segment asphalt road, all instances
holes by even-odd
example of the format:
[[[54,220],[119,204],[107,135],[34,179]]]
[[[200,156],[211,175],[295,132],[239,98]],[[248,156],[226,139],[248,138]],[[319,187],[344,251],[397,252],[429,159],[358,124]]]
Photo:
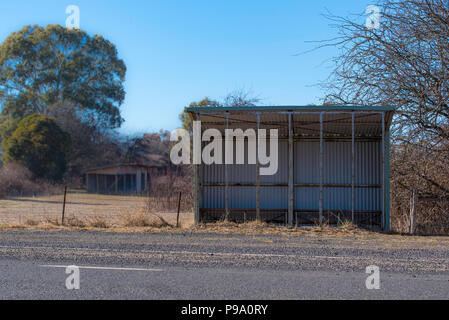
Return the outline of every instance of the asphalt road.
[[[198,234],[127,234],[88,232],[40,232],[19,231],[0,233],[0,299],[9,299],[217,299],[231,300],[248,299],[262,300],[269,299],[449,299],[449,248],[442,246],[393,246],[387,243],[313,238],[305,236],[301,237]],[[66,289],[66,267],[71,265],[80,266],[80,290],[70,290]],[[364,270],[372,264],[380,268],[380,290],[367,290],[365,283],[368,276]]]

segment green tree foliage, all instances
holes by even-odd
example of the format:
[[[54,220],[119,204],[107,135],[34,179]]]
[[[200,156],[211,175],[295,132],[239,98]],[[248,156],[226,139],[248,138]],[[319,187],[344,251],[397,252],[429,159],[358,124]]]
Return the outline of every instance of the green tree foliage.
[[[211,99],[207,97],[198,102],[194,102],[190,103],[189,108],[198,107],[222,107],[222,105],[217,101]],[[187,111],[188,106],[187,108],[186,106],[183,111],[179,116],[179,118],[182,123],[184,129],[188,130],[192,130],[192,124],[193,120],[191,116]]]
[[[66,169],[66,157],[70,149],[71,141],[70,135],[61,130],[61,129],[51,117],[37,114],[34,114],[25,118],[21,121],[11,137],[7,139],[5,150],[4,159],[6,163],[12,162],[16,162],[26,167],[38,178],[44,178],[56,181],[61,180]]]
[[[223,102],[211,99],[207,97],[198,102],[192,102],[189,106],[189,108],[198,107],[252,107],[256,105],[262,101],[258,96],[254,96],[252,92],[243,89],[239,89],[230,93],[224,98]],[[190,114],[187,113],[187,107],[185,107],[183,111],[179,116],[179,118],[181,121],[184,129],[188,130],[192,130],[192,124],[193,120]]]
[[[38,26],[26,26],[19,31],[11,34],[0,46],[0,108],[2,112],[0,130],[4,133],[0,134],[3,139],[10,131],[15,119],[21,119],[32,114],[52,115],[52,107],[59,104],[69,102],[81,113],[92,115],[100,122],[111,128],[117,128],[122,124],[123,120],[120,114],[120,107],[125,97],[125,91],[123,85],[126,72],[126,67],[123,61],[118,58],[116,47],[110,42],[99,35],[90,36],[83,31],[74,29],[68,29],[58,25],[49,25],[45,28]]]
[[[9,138],[16,129],[21,119],[20,118],[8,117],[9,116],[4,117],[0,115],[0,142],[6,143],[7,139]]]

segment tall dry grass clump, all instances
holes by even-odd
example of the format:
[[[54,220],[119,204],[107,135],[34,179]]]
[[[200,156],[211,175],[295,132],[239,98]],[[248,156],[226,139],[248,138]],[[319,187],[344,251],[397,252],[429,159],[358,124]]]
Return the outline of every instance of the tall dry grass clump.
[[[155,228],[172,227],[174,226],[169,223],[162,217],[156,214],[152,214],[143,212],[144,211],[140,211],[135,213],[127,213],[122,215],[122,225],[125,227],[141,228],[150,227]]]

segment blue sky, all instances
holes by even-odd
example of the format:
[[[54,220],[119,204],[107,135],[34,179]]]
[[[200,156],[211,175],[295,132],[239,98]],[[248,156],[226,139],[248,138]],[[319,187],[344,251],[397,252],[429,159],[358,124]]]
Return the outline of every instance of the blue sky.
[[[302,105],[319,102],[324,93],[315,85],[329,75],[333,65],[328,61],[336,52],[332,49],[325,49],[298,56],[294,54],[313,48],[315,44],[308,42],[332,38],[336,34],[322,14],[327,10],[336,15],[348,15],[354,13],[362,13],[371,2],[356,0],[337,1],[333,0],[297,1],[251,0],[194,0],[190,1],[114,0],[67,1],[55,0],[17,0],[0,2],[0,43],[12,32],[28,24],[58,24],[65,25],[67,6],[73,4],[79,6],[81,15],[81,28],[91,34],[100,34],[115,44],[128,69],[125,86],[127,95],[121,112],[126,121],[121,131],[128,134],[157,131],[161,129],[173,130],[180,125],[178,115],[185,106],[206,96],[220,100],[229,92],[238,89],[249,90],[263,99],[262,105]]]

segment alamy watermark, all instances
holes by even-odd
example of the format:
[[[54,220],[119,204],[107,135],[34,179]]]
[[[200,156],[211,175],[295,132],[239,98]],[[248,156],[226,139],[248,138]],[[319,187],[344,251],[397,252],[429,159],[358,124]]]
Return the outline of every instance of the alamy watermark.
[[[365,23],[366,27],[370,30],[375,29],[377,30],[380,29],[380,10],[378,6],[374,5],[371,5],[366,8],[365,13],[370,16],[368,16]]]
[[[365,285],[366,283],[366,288],[369,290],[379,290],[380,288],[380,270],[378,266],[372,265],[367,267],[366,268],[366,273],[371,275],[366,279]]]
[[[225,129],[225,138],[218,129],[207,129],[201,136],[201,121],[193,121],[193,165],[199,165],[203,163],[207,165],[218,164],[216,165],[229,164],[248,164],[253,165],[260,164],[260,175],[268,176],[276,174],[278,170],[278,129],[271,129],[267,139],[267,129],[259,129],[256,136],[256,130],[248,128],[245,132],[241,129]],[[171,150],[170,158],[173,164],[177,165],[184,164],[192,164],[191,147],[191,137],[190,132],[184,129],[177,129],[171,135],[171,141],[178,142]],[[248,142],[247,152],[245,152],[245,141]],[[209,142],[203,149],[202,142]],[[267,142],[269,145],[269,154],[267,154]],[[247,154],[247,163],[245,163],[245,154]]]
[[[70,290],[79,290],[80,288],[80,271],[79,267],[75,266],[69,266],[67,267],[66,268],[65,273],[69,275],[66,279],[65,284],[67,289]]]
[[[66,9],[66,14],[69,15],[66,19],[66,28],[71,29],[80,29],[80,10],[78,6],[74,5],[68,5]]]

